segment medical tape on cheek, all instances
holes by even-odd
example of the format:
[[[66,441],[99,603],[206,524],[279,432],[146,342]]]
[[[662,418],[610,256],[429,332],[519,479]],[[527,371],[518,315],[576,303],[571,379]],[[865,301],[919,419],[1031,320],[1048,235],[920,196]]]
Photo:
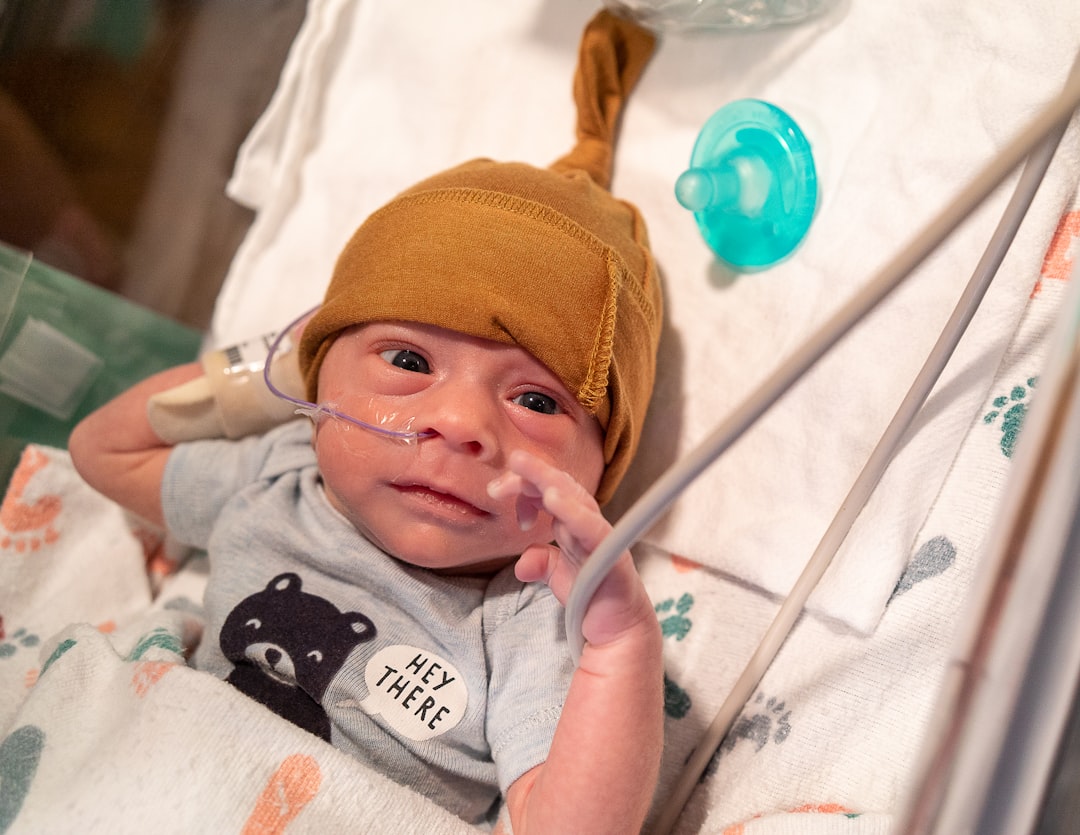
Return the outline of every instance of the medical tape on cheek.
[[[294,405],[296,414],[307,416],[318,428],[328,418],[337,420],[345,428],[356,427],[407,445],[414,445],[421,439],[430,436],[435,433],[413,431],[414,417],[402,418],[395,412],[382,412],[376,407],[374,398],[369,398],[369,411],[373,416],[370,421],[359,419],[344,412],[334,403],[315,403],[289,395],[275,386],[270,376],[270,370],[274,356],[281,347],[283,339],[315,311],[308,311],[280,332],[270,346],[264,366],[263,377],[267,389],[275,396]]]
[[[392,437],[407,445],[415,445],[423,438],[431,437],[433,433],[429,432],[415,432],[412,428],[416,419],[412,416],[401,421],[395,413],[384,416],[379,416],[375,419],[380,427],[398,427],[391,430],[396,432]]]
[[[356,434],[358,439],[369,440],[371,436],[406,446],[416,446],[421,439],[431,436],[431,432],[416,432],[411,429],[416,418],[400,419],[396,413],[373,412],[368,420],[359,419],[337,408],[336,404],[329,403],[315,405],[309,409],[300,408],[297,413],[305,413],[319,426],[330,419],[344,436],[347,436],[355,430],[359,430]]]

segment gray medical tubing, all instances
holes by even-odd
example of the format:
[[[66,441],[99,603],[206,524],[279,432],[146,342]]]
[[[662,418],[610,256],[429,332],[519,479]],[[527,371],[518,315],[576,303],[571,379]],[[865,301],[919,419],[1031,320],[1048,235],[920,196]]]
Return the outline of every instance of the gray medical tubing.
[[[661,810],[656,835],[668,832],[710,760],[782,645],[810,594],[824,573],[896,452],[905,433],[934,386],[975,313],[1007,252],[1053,157],[1065,128],[1062,124],[1031,156],[995,232],[949,320],[913,384],[852,487],[833,520],[746,667],[689,760],[667,804]]]
[[[583,566],[566,604],[566,630],[576,659],[585,647],[581,627],[589,601],[618,557],[642,535],[689,485],[842,337],[885,298],[939,246],[988,195],[1043,141],[1063,131],[1073,110],[1080,104],[1080,73],[1073,73],[1063,90],[1017,136],[1001,150],[934,220],[796,351],[690,454],[676,463],[629,510]],[[936,379],[949,355],[960,335],[944,333],[924,369],[851,492],[860,508],[886,465],[897,442]],[[775,654],[846,532],[846,525],[835,519],[761,645],[757,657],[773,635],[771,654]],[[996,252],[1014,233],[1031,198],[1020,196],[1021,184],[948,327],[965,326],[984,291],[980,280],[988,281],[1005,251]],[[668,804],[654,831],[668,832],[716,748],[701,744],[696,750]],[[758,681],[765,667],[753,670],[754,660],[741,677]],[[840,509],[848,526],[859,510]],[[1057,142],[1048,142],[1047,164]],[[1020,179],[1024,189],[1030,188],[1029,177]]]

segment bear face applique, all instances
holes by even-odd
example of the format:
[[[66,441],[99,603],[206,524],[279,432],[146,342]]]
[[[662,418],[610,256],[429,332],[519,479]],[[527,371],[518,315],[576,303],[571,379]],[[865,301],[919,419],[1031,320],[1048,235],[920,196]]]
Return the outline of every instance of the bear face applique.
[[[291,572],[275,576],[264,589],[240,601],[225,620],[220,635],[220,645],[225,657],[235,665],[226,680],[279,715],[330,742],[330,722],[320,701],[329,683],[355,647],[374,638],[377,628],[367,616],[356,612],[343,613],[324,598],[302,591],[301,577]]]

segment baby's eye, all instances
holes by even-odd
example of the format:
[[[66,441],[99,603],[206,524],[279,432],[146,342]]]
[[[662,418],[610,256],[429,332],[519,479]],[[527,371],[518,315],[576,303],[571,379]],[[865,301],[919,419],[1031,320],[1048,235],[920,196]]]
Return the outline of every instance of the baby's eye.
[[[555,399],[543,393],[530,391],[522,394],[514,398],[513,402],[528,409],[544,414],[552,415],[560,413],[560,407]]]
[[[430,368],[425,358],[417,353],[406,349],[392,349],[381,352],[380,356],[387,362],[399,368],[416,373],[429,374]]]

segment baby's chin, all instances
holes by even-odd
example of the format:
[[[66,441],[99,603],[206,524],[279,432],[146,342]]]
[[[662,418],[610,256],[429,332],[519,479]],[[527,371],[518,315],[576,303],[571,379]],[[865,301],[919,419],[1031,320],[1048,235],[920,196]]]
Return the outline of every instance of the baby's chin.
[[[398,530],[383,537],[375,530],[361,528],[361,532],[382,551],[400,562],[416,567],[447,575],[487,575],[496,573],[517,560],[520,553],[489,555],[475,547],[456,547],[447,543],[441,547],[421,542],[402,542]]]
[[[382,550],[400,562],[438,574],[453,576],[481,576],[494,574],[515,562],[519,555],[482,558],[473,560],[465,559],[456,559],[439,554],[435,555],[424,553],[411,553],[407,551],[395,553],[394,550],[383,547]]]
[[[514,563],[518,557],[497,557],[486,561],[441,568],[429,568],[433,573],[451,576],[486,576],[495,574]]]

